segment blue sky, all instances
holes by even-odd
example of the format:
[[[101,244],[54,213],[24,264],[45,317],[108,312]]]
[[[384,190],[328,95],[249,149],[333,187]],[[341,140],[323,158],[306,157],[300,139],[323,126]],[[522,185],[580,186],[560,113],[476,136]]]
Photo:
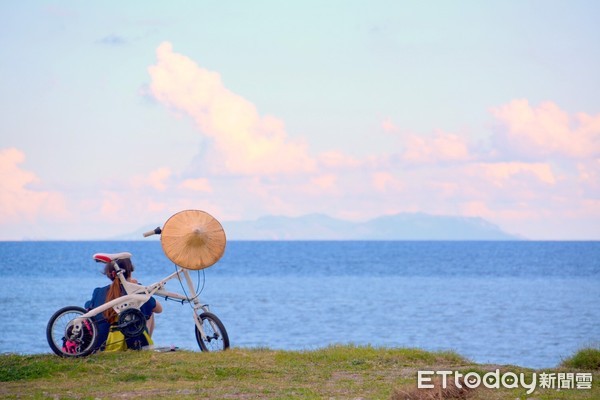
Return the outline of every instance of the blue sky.
[[[594,1],[428,1],[222,2],[206,1],[56,2],[32,1],[0,3],[0,105],[4,111],[0,117],[0,239],[40,238],[81,239],[110,236],[163,222],[173,213],[186,208],[204,209],[222,220],[252,219],[269,214],[296,216],[316,212],[357,221],[400,211],[483,217],[507,231],[535,239],[600,239],[600,45],[600,30],[595,20],[600,8]]]

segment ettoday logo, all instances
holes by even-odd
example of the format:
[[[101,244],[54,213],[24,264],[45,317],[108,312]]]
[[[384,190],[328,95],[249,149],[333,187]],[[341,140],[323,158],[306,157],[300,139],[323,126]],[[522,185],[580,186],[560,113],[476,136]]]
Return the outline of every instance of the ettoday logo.
[[[533,393],[537,387],[545,389],[591,389],[592,383],[592,373],[539,373],[534,372],[528,377],[523,373],[506,372],[502,373],[497,369],[481,375],[479,372],[472,371],[464,374],[458,371],[451,371],[447,370],[437,371],[418,371],[417,376],[417,388],[422,389],[431,389],[435,386],[432,382],[435,376],[439,376],[441,381],[441,386],[445,389],[448,385],[448,380],[453,378],[454,384],[459,389],[464,386],[471,389],[475,389],[482,385],[491,389],[498,389],[502,387],[507,389],[518,388],[523,388],[527,389],[527,394]]]

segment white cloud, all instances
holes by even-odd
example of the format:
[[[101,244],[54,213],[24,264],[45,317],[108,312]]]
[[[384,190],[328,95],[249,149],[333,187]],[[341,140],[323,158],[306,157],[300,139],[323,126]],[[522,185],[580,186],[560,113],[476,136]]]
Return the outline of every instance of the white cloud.
[[[211,178],[191,178],[178,183],[175,188],[208,196],[221,205],[229,216],[276,214],[296,215],[312,212],[322,212],[340,216],[371,217],[383,212],[420,211],[439,214],[479,215],[502,225],[528,227],[527,222],[537,221],[538,225],[549,215],[567,218],[568,209],[590,210],[597,165],[589,161],[598,155],[600,117],[581,114],[570,115],[551,102],[532,108],[526,100],[516,100],[491,109],[495,129],[485,150],[463,133],[438,130],[429,135],[410,133],[386,118],[380,128],[398,138],[398,148],[377,154],[351,155],[340,149],[323,152],[314,157],[309,154],[308,145],[289,136],[282,121],[272,116],[261,116],[254,104],[225,87],[219,74],[204,69],[188,58],[173,52],[170,43],[162,43],[157,50],[157,63],[149,68],[152,94],[161,103],[193,118],[202,134],[209,140],[204,153],[203,174]],[[521,233],[537,235],[544,231],[528,228]],[[588,191],[583,199],[574,195]],[[576,164],[569,165],[570,160],[578,160]],[[156,188],[164,181],[157,179]]]
[[[157,48],[157,64],[148,68],[151,79],[150,90],[153,96],[164,105],[186,113],[194,119],[202,133],[212,140],[212,147],[208,153],[207,164],[213,173],[225,173],[242,175],[283,174],[303,173],[315,171],[316,162],[308,153],[306,144],[300,140],[294,140],[289,137],[281,120],[271,116],[261,116],[253,104],[225,87],[219,74],[203,68],[187,57],[174,52],[170,43],[164,42]]]

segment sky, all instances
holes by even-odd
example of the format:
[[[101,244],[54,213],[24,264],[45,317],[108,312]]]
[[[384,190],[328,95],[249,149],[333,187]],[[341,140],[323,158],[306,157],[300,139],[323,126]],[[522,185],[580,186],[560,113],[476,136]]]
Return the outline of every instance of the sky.
[[[600,24],[600,3],[593,1],[301,1],[33,1],[0,1],[0,240],[45,239],[70,240],[104,238],[162,224],[175,212],[187,209],[204,209],[221,221],[252,220],[267,215],[299,216],[316,212],[355,221],[404,212],[484,218],[509,233],[536,240],[600,240]]]

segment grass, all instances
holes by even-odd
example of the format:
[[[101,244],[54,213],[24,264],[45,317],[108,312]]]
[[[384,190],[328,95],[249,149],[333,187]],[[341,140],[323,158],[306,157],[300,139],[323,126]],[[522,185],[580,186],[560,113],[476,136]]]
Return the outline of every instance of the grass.
[[[592,347],[587,347],[589,348],[584,348],[575,353],[573,356],[563,361],[561,365],[566,368],[588,370],[600,370],[600,347],[596,348]]]
[[[234,349],[220,353],[206,353],[183,351],[160,353],[148,351],[99,354],[80,359],[64,359],[51,355],[0,355],[0,398],[34,398],[81,399],[137,398],[270,399],[438,399],[425,391],[416,389],[417,370],[449,370],[487,372],[498,368],[502,371],[523,372],[530,377],[534,371],[513,366],[504,367],[476,364],[452,352],[429,352],[417,349],[400,349],[348,346],[332,346],[314,351],[278,351],[266,349]],[[542,399],[600,399],[600,371],[594,369],[592,390],[549,390],[537,389],[529,398]],[[527,399],[525,389],[487,389],[483,386],[468,393],[469,399]],[[563,365],[556,372],[571,368]]]

